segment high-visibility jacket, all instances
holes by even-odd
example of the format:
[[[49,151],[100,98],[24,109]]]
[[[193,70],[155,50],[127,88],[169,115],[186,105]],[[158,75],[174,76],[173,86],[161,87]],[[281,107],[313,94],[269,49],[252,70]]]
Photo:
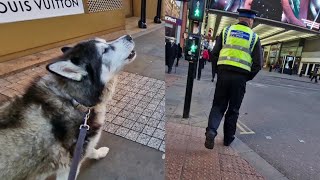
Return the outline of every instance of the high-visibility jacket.
[[[252,58],[251,54],[252,54],[254,47],[257,42],[258,38],[258,35],[252,31],[249,27],[239,24],[235,24],[237,25],[232,25],[227,27],[223,29],[222,33],[222,39],[223,43],[222,48],[220,52],[218,62],[218,66],[221,65],[228,65],[240,68],[248,71],[251,72]]]

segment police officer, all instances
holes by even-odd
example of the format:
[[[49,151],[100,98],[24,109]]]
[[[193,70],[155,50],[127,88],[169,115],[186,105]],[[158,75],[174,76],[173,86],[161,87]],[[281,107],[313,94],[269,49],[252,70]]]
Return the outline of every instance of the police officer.
[[[229,146],[235,138],[236,126],[240,108],[246,89],[246,82],[253,79],[261,69],[262,65],[262,49],[260,41],[257,34],[252,31],[253,22],[257,12],[252,10],[242,9],[238,9],[239,15],[239,23],[234,25],[229,26],[223,29],[222,33],[217,37],[215,46],[211,54],[215,63],[217,72],[217,80],[214,98],[205,135],[206,135],[205,147],[209,149],[213,149],[214,143],[214,139],[217,134],[217,130],[223,117],[225,112],[224,135],[224,145]]]

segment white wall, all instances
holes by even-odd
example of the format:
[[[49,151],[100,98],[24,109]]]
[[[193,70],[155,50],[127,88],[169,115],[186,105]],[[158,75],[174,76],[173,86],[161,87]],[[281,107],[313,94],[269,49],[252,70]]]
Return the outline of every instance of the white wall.
[[[316,51],[318,52],[304,52],[302,53],[302,57],[301,62],[305,62],[316,63],[320,63],[320,51]]]

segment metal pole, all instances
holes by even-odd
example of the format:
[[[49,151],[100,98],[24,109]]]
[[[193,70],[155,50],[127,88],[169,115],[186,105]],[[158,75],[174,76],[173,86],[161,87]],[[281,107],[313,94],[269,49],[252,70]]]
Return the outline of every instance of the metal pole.
[[[192,96],[193,85],[194,79],[196,76],[197,65],[199,60],[199,59],[194,60],[196,61],[189,61],[188,73],[187,80],[186,92],[184,106],[183,114],[183,118],[189,118],[191,104]],[[198,45],[199,49],[199,51],[198,58],[201,51],[200,49],[201,47],[201,27],[202,23],[199,23],[198,28],[199,26],[199,30],[198,34],[200,37],[199,43]],[[192,33],[194,24],[191,20],[189,28],[189,32],[191,31]]]
[[[161,14],[162,0],[158,0],[157,9],[157,13],[155,17],[154,18],[154,23],[161,24]]]
[[[148,28],[147,27],[146,22],[146,0],[141,0],[141,17],[138,23],[138,27],[144,29]]]
[[[191,61],[189,61],[188,75],[187,79],[187,83],[185,99],[183,115],[183,118],[189,118],[190,109],[192,96],[193,84],[194,80],[193,75],[194,77],[195,66],[193,62]]]

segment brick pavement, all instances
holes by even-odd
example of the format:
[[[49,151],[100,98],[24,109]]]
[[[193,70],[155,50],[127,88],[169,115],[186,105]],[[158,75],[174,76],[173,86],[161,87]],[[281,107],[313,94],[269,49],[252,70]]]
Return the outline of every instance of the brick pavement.
[[[119,76],[119,83],[116,88],[116,92],[112,101],[108,103],[106,118],[104,128],[105,131],[150,147],[165,152],[165,147],[164,139],[165,133],[165,115],[165,85],[164,81],[154,79],[131,73],[121,72]],[[30,68],[15,74],[0,78],[0,103],[5,102],[17,96],[21,96],[25,92],[26,88],[38,77],[46,75],[45,65],[41,65],[41,66]]]
[[[205,136],[204,138],[205,128],[198,127],[169,122],[166,122],[166,159],[165,163],[166,175],[166,180],[175,180],[179,179],[184,180],[265,180],[248,162],[241,158],[237,152],[230,147],[223,147],[223,140],[220,135],[216,138],[214,150],[209,150],[204,147]]]
[[[266,179],[256,171],[254,167],[241,157],[241,154],[236,151],[233,147],[227,147],[223,146],[223,136],[219,133],[215,141],[215,146],[213,150],[209,150],[204,147],[205,137],[205,128],[207,124],[208,114],[212,101],[214,90],[214,85],[211,81],[211,67],[208,63],[202,73],[201,81],[195,80],[193,90],[190,114],[190,118],[186,119],[182,118],[183,109],[184,105],[185,87],[187,80],[188,62],[182,60],[177,69],[177,73],[166,74],[166,84],[168,79],[170,84],[166,90],[166,115],[167,119],[166,124],[166,159],[165,163],[166,173],[166,179],[171,180],[181,179],[182,180],[261,180]]]
[[[164,141],[165,137],[165,115],[164,117],[165,109],[165,85],[164,81],[154,79],[131,73],[122,72],[119,77],[119,83],[116,88],[116,93],[113,97],[113,99],[109,104],[106,117],[105,131],[123,137],[127,139],[150,147],[165,152],[165,145]]]
[[[12,75],[6,76],[0,78],[0,103],[8,100],[15,97],[16,96],[20,96],[24,93],[26,89],[34,79],[40,76],[42,76],[46,73],[45,65],[42,65],[37,67],[33,67]]]

